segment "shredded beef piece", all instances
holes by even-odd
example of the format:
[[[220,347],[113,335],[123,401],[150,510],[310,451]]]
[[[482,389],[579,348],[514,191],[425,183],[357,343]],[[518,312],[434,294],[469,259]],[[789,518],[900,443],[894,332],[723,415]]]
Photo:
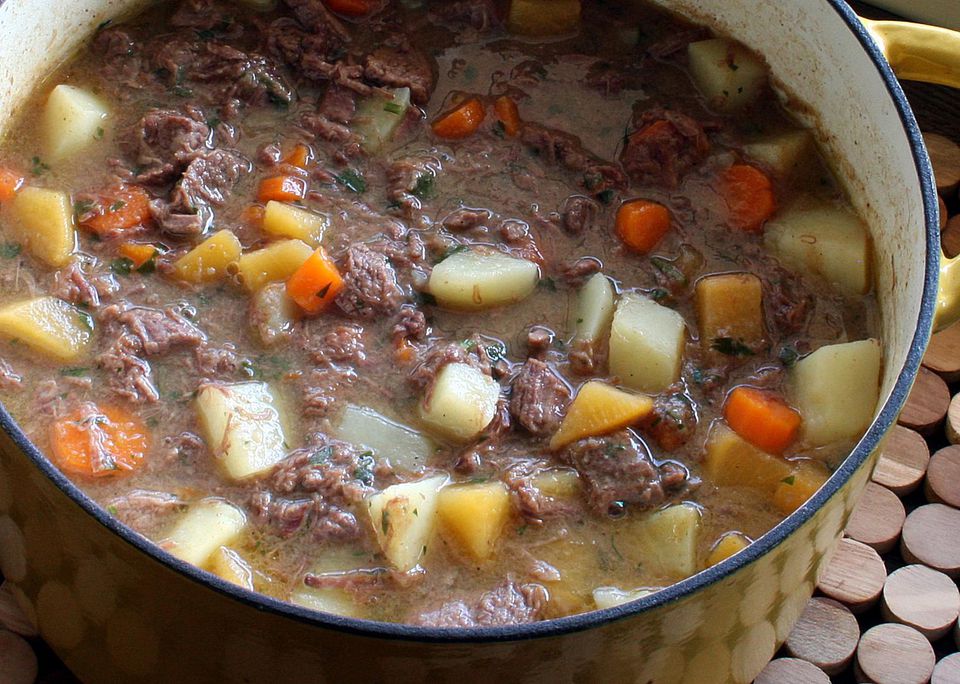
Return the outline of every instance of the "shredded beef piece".
[[[138,183],[161,184],[174,179],[186,166],[194,158],[203,151],[212,147],[212,134],[200,110],[191,107],[184,113],[173,110],[152,109],[146,112],[135,129],[137,133],[133,152],[137,167],[135,178]]]
[[[572,171],[582,173],[581,182],[590,192],[599,193],[609,189],[624,189],[627,184],[623,171],[615,164],[599,159],[586,150],[578,137],[572,134],[535,123],[527,122],[521,128],[518,138],[536,154],[549,163],[558,165]]]
[[[180,511],[185,507],[185,503],[174,495],[169,493],[141,490],[135,490],[130,493],[109,500],[106,505],[106,509],[118,520],[129,527],[144,535],[154,537],[170,519],[172,515]]]
[[[775,276],[771,278],[764,277],[764,303],[770,315],[769,320],[773,320],[777,329],[783,335],[789,336],[798,332],[803,329],[814,304],[814,299],[812,294],[804,285],[799,277],[777,266]]]
[[[565,200],[561,212],[561,224],[566,232],[575,236],[580,235],[592,228],[600,212],[600,205],[593,199],[579,195],[572,195]]]
[[[364,68],[364,77],[377,84],[395,88],[406,87],[410,88],[411,101],[424,106],[429,100],[435,85],[435,74],[430,60],[423,52],[410,46],[400,47],[380,46],[366,57]]]
[[[366,354],[363,335],[364,331],[362,326],[350,324],[338,325],[318,335],[309,334],[305,345],[314,364],[325,367],[338,364],[354,367],[362,365],[366,360]]]
[[[456,232],[464,232],[469,230],[487,225],[492,219],[492,215],[490,211],[485,209],[474,209],[463,207],[453,211],[443,219],[442,224],[448,230]]]
[[[377,317],[396,313],[404,301],[404,292],[398,282],[394,268],[383,254],[363,244],[357,244],[349,247],[341,272],[343,276],[343,288],[336,300],[339,307],[349,315],[365,318]]]
[[[22,377],[14,371],[13,367],[5,360],[0,357],[0,390],[8,391],[19,388],[22,384]]]
[[[322,418],[327,416],[337,407],[338,395],[345,387],[353,383],[357,374],[350,370],[338,368],[317,368],[310,371],[303,380],[302,400],[304,416]]]
[[[424,342],[430,329],[425,314],[419,309],[411,305],[405,305],[400,310],[392,330],[392,334],[395,344],[405,341]]]
[[[68,302],[90,308],[98,308],[102,298],[108,298],[119,290],[119,285],[114,277],[110,274],[103,274],[96,276],[88,276],[79,261],[74,261],[55,273],[51,294]]]
[[[205,443],[201,437],[192,432],[185,431],[175,435],[169,435],[163,438],[162,443],[163,449],[166,454],[166,458],[169,463],[180,462],[184,461],[195,462],[205,451]]]
[[[338,36],[344,43],[350,39],[349,33],[345,27],[326,7],[322,0],[284,0],[285,4],[289,7],[300,24],[313,33],[323,33],[328,32]]]
[[[63,392],[57,380],[50,379],[41,381],[37,386],[35,393],[35,401],[37,413],[42,416],[57,417],[61,415],[64,411],[65,403],[62,397]]]
[[[116,82],[134,86],[141,73],[141,61],[138,55],[137,45],[128,33],[118,27],[109,27],[97,32],[92,45],[92,52],[99,55],[103,63],[101,74],[107,82]]]
[[[572,262],[562,265],[560,269],[560,273],[561,277],[566,284],[574,287],[578,287],[585,283],[591,276],[601,271],[603,265],[599,260],[593,257],[582,257]]]
[[[133,402],[148,403],[157,402],[159,395],[151,380],[152,372],[149,363],[137,354],[140,350],[131,337],[124,335],[115,340],[113,344],[98,356],[96,360],[98,366],[104,370],[107,375],[107,386],[115,395]]]
[[[275,497],[268,492],[261,491],[254,494],[250,505],[255,516],[261,523],[273,527],[282,538],[289,538],[305,526],[311,529],[312,536],[317,541],[340,541],[359,538],[362,532],[361,527],[354,515],[340,507],[327,503],[318,495],[292,500]]]
[[[274,166],[280,164],[283,158],[283,153],[279,143],[271,142],[263,145],[257,150],[256,161],[261,164],[268,166]]]
[[[559,376],[544,362],[538,359],[531,358],[526,361],[513,382],[510,409],[511,413],[524,428],[532,434],[542,437],[552,434],[558,428],[570,399],[570,390]]]
[[[326,90],[320,100],[318,107],[318,113],[331,121],[343,124],[348,124],[354,116],[356,105],[354,92],[342,86],[332,83]]]
[[[499,24],[501,20],[495,0],[448,0],[444,2],[433,5],[430,10],[430,17],[436,21],[469,26],[479,31],[485,31]]]
[[[438,627],[471,627],[475,626],[488,627],[524,624],[544,619],[543,611],[549,599],[549,594],[542,585],[533,583],[518,584],[512,580],[508,580],[492,590],[484,593],[471,605],[461,600],[455,600],[444,604],[432,611],[427,611],[415,616],[411,623],[423,626]]]
[[[528,331],[526,340],[528,356],[536,358],[542,358],[553,344],[556,336],[554,332],[547,328],[539,326],[535,326]]]
[[[359,151],[360,138],[345,124],[329,120],[322,112],[303,112],[300,118],[300,124],[303,129],[317,138],[330,142],[341,143],[349,143],[345,152],[346,156],[355,156]]]
[[[573,506],[568,503],[553,498],[546,495],[533,484],[533,475],[527,467],[521,465],[512,467],[505,472],[503,480],[512,495],[517,509],[521,516],[529,523],[538,525],[550,518],[556,518],[568,516],[576,512]]]
[[[170,18],[171,26],[190,28],[201,30],[209,30],[224,23],[225,17],[213,0],[183,0]]]
[[[421,198],[416,195],[417,187],[427,183],[432,183],[433,179],[439,174],[441,167],[439,159],[431,156],[406,157],[393,162],[387,170],[388,190],[387,196],[390,202],[400,207],[404,216],[410,218],[421,210]]]
[[[666,451],[674,451],[683,446],[693,435],[697,427],[698,417],[692,401],[683,393],[682,388],[675,388],[669,392],[660,394],[655,400],[653,411],[643,423],[644,431],[656,440],[659,446]]]
[[[197,373],[204,378],[215,378],[221,376],[233,376],[243,367],[243,361],[237,353],[235,345],[226,342],[223,347],[214,347],[204,344],[195,348],[194,359]]]
[[[710,143],[704,126],[692,117],[667,109],[656,108],[635,113],[633,119],[633,131],[627,138],[620,160],[632,180],[639,184],[653,184],[675,189],[683,175],[696,166],[707,156],[710,150]]]

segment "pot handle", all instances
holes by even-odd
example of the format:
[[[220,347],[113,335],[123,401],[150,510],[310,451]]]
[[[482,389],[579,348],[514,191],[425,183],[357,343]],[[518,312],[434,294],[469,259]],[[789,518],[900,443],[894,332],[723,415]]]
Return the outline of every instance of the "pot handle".
[[[904,22],[870,20],[861,18],[861,20],[892,66],[898,78],[932,83],[960,88],[960,32],[934,26]],[[934,324],[935,331],[944,329],[960,319],[960,256],[952,259],[941,254],[939,292]]]

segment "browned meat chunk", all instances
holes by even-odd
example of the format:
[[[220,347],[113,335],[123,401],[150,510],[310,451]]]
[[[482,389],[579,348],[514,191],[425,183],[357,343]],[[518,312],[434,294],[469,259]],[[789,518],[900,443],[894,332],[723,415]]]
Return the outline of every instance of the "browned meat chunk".
[[[433,67],[428,57],[417,49],[412,47],[398,48],[383,46],[376,49],[365,58],[364,77],[375,84],[396,88],[405,87],[410,88],[411,100],[417,104],[423,105],[427,103],[433,91],[436,80]]]
[[[601,160],[585,149],[577,136],[566,132],[533,123],[525,123],[521,128],[519,136],[522,142],[545,161],[581,174],[580,181],[587,190],[593,193],[600,193],[610,189],[622,189],[626,187],[626,178],[622,170],[615,164]]]
[[[186,504],[177,497],[170,493],[141,490],[135,490],[127,494],[109,500],[106,505],[106,509],[121,522],[143,534],[152,536],[161,532],[162,528],[168,523],[173,515],[182,510]]]
[[[133,152],[137,167],[136,180],[141,183],[165,183],[172,180],[201,152],[212,147],[212,131],[203,119],[202,111],[191,107],[186,113],[170,110],[153,109],[148,111],[141,119],[136,128],[137,134]]]
[[[338,325],[319,333],[315,332],[308,328],[306,332],[307,338],[305,345],[314,364],[325,367],[340,364],[357,367],[365,363],[367,357],[364,344],[363,327],[358,325]]]
[[[89,275],[85,273],[79,261],[73,261],[65,267],[54,274],[54,282],[51,293],[63,300],[92,309],[99,307],[102,298],[107,298],[116,293],[119,288],[117,281],[111,274]]]
[[[432,185],[441,168],[440,161],[436,157],[426,156],[424,157],[408,157],[400,159],[391,164],[387,171],[388,183],[388,200],[401,209],[402,213],[409,218],[421,210],[422,188]]]
[[[336,301],[339,307],[347,314],[363,318],[375,317],[397,313],[404,300],[404,292],[398,282],[394,268],[383,254],[359,243],[349,249],[342,268],[344,286]]]
[[[784,335],[791,335],[803,330],[814,304],[813,295],[798,276],[778,267],[775,271],[774,277],[763,277],[764,303],[768,313],[768,320],[772,320],[777,330]]]
[[[353,91],[336,84],[331,84],[321,98],[318,107],[318,113],[331,121],[343,124],[348,124],[354,116],[356,107],[356,95]]]
[[[702,161],[710,151],[710,143],[703,125],[691,117],[671,110],[657,108],[634,115],[633,126],[621,155],[621,162],[633,181],[640,184],[656,184],[671,188],[676,187],[683,176]]]
[[[446,603],[434,610],[421,613],[410,620],[414,624],[433,627],[491,627],[523,624],[543,619],[543,612],[549,599],[549,594],[542,585],[533,583],[518,584],[510,579],[492,590],[484,593],[471,605],[461,600],[457,600]]]
[[[600,206],[594,199],[578,195],[572,195],[565,200],[561,212],[561,224],[566,232],[572,235],[580,235],[591,229],[600,212]]]
[[[692,401],[680,390],[659,395],[656,399],[653,411],[643,424],[644,431],[655,439],[661,448],[666,451],[674,451],[683,446],[693,435],[697,427],[698,417]]]
[[[570,390],[559,376],[545,362],[531,357],[525,363],[514,381],[510,405],[510,412],[526,430],[537,436],[547,436],[555,432],[561,421],[570,398]]]

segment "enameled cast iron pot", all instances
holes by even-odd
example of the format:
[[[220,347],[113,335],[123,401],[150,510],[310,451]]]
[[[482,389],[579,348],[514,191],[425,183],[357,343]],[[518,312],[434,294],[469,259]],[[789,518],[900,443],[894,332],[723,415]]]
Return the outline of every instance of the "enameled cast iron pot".
[[[960,311],[960,268],[941,260],[935,188],[917,125],[884,54],[904,76],[960,86],[960,35],[936,29],[860,21],[841,0],[658,0],[740,39],[765,57],[783,91],[818,130],[858,208],[872,226],[885,358],[881,401],[871,427],[844,464],[814,498],[745,551],[708,570],[650,596],[616,608],[525,626],[449,631],[320,615],[245,591],[171,557],[124,528],[77,489],[42,457],[6,412],[0,414],[0,568],[49,643],[83,682],[469,681],[494,676],[499,681],[724,682],[750,682],[784,640],[812,592],[817,577],[875,463],[878,448],[905,401],[932,330],[955,319]],[[0,132],[9,125],[21,102],[42,78],[105,20],[132,10],[140,0],[0,0]]]

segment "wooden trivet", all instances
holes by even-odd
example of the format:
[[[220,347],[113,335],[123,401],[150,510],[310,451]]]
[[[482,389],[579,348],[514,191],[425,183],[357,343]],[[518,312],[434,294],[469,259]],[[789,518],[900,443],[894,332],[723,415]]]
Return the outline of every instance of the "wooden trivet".
[[[924,493],[928,501],[936,503],[943,503],[955,507],[960,507],[960,445],[952,445],[936,452],[930,461],[924,488]]]
[[[915,628],[932,642],[948,634],[960,614],[960,592],[952,579],[946,575],[931,568],[919,564],[902,567],[889,575],[884,586],[882,600],[882,614],[889,622],[898,622]]]
[[[926,436],[932,435],[939,428],[946,416],[950,402],[950,393],[947,385],[941,377],[927,368],[921,368],[907,402],[898,420],[899,424],[917,431]]]
[[[809,662],[827,674],[834,675],[843,671],[853,659],[860,637],[860,630],[857,620],[848,608],[836,601],[826,598],[813,598],[808,604],[785,644],[785,651],[792,656]]]
[[[930,458],[930,452],[926,440],[918,433],[897,424],[891,431],[882,450],[872,477],[873,482],[884,486],[900,496],[906,495],[914,491],[924,479]]]
[[[960,577],[960,510],[941,504],[922,505],[908,515],[903,527],[900,548],[904,560],[913,563],[922,563],[947,574],[954,578]]]
[[[863,612],[875,604],[880,597],[886,577],[886,572],[884,564],[878,553],[872,548],[858,541],[848,538],[840,541],[830,563],[824,571],[816,588],[826,596],[842,603],[855,613]]]
[[[871,628],[862,635],[858,649],[855,670],[859,681],[875,684],[926,684],[930,679],[936,663],[935,654],[932,646],[922,634],[913,628],[901,624],[885,623]]]
[[[851,538],[867,545],[882,554],[892,549],[899,541],[906,514],[904,505],[898,496],[888,489],[873,482],[869,482],[860,500],[852,513],[847,525],[846,534]]]

